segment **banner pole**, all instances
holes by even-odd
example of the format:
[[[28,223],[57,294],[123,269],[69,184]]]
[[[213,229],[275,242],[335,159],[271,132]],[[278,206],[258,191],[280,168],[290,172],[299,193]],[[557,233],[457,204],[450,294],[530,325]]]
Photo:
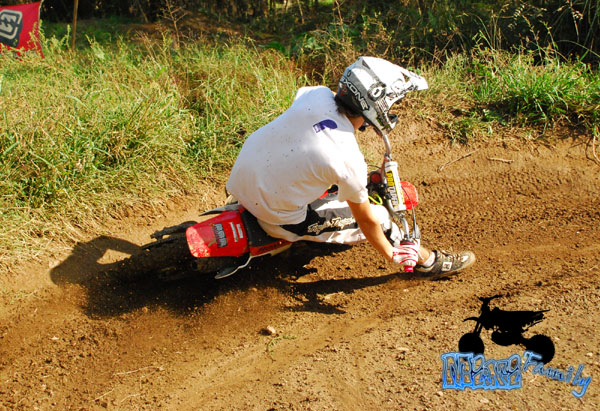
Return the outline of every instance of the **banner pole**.
[[[71,47],[73,51],[75,48],[76,31],[77,25],[78,4],[79,0],[74,0],[73,20],[73,24],[72,43]]]

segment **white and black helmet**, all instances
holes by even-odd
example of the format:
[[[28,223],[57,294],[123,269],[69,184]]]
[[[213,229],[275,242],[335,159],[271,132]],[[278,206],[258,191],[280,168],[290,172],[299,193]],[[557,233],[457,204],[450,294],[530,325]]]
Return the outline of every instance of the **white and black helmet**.
[[[410,91],[427,89],[428,85],[426,80],[422,77],[401,67],[383,59],[374,57],[359,57],[357,61],[347,68],[339,82],[336,99],[340,103],[352,111],[363,116],[366,121],[382,133],[388,132],[394,128],[397,122],[397,116],[389,114],[390,108]]]

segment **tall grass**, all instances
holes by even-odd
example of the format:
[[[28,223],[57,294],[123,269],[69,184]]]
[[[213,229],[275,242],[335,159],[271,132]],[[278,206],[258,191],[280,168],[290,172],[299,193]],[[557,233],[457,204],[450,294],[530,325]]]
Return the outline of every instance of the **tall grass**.
[[[189,136],[186,146],[186,157],[194,163],[203,165],[201,172],[209,171],[216,166],[216,171],[222,171],[224,166],[228,166],[235,157],[247,134],[258,128],[275,117],[291,104],[296,88],[305,84],[306,79],[296,68],[294,64],[274,51],[259,52],[240,45],[232,47],[207,48],[204,52],[190,55],[177,55],[173,62],[173,68],[187,110],[194,115],[194,131]]]
[[[501,112],[504,116],[514,118],[518,124],[551,124],[557,121],[564,120],[582,124],[591,130],[598,125],[600,105],[600,76],[598,72],[579,62],[562,62],[557,58],[546,58],[540,63],[534,63],[533,53],[511,55],[501,52],[497,52],[492,55],[488,54],[476,60],[473,71],[473,80],[474,84],[473,95],[476,102]]]
[[[431,88],[425,98],[439,114],[440,122],[446,127],[448,136],[454,141],[465,143],[479,137],[493,138],[494,131],[503,126],[520,127],[532,127],[541,131],[540,136],[545,137],[544,131],[559,123],[581,128],[591,134],[597,133],[600,123],[600,72],[580,62],[566,62],[548,53],[543,59],[531,52],[511,53],[500,50],[477,48],[471,52],[449,56],[443,66],[432,65],[426,69]]]
[[[161,44],[123,42],[119,40],[111,45],[102,45],[90,39],[88,48],[72,53],[67,46],[68,40],[67,36],[60,38],[53,37],[44,40],[45,59],[30,55],[22,58],[0,53],[0,226],[0,263],[23,252],[34,254],[44,246],[47,238],[65,237],[74,240],[88,223],[100,220],[126,203],[161,198],[186,190],[192,190],[197,179],[220,174],[232,160],[245,135],[286,108],[302,78],[290,63],[277,56],[261,54],[249,44],[226,45],[211,47],[195,44],[175,50],[168,38]]]

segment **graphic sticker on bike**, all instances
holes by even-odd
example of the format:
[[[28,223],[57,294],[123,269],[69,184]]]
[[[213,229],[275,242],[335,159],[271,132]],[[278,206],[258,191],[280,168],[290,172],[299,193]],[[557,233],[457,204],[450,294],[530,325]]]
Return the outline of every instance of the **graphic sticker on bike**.
[[[217,247],[219,248],[226,247],[228,243],[227,244],[227,239],[225,231],[222,224],[220,223],[216,223],[218,224],[213,224],[212,227],[217,243]]]

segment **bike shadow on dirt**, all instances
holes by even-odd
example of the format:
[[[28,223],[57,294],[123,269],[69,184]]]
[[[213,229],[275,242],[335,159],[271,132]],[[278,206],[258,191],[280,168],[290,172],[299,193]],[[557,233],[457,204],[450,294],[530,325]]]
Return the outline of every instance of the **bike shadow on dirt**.
[[[210,274],[198,274],[188,268],[182,268],[183,279],[166,282],[151,277],[131,282],[117,281],[105,274],[110,271],[119,270],[120,260],[113,263],[101,263],[102,259],[109,250],[131,255],[140,249],[137,245],[117,238],[102,236],[88,242],[77,244],[68,258],[51,270],[50,277],[55,284],[66,287],[71,283],[82,287],[86,295],[81,307],[86,314],[93,318],[115,317],[144,308],[161,308],[180,315],[187,315],[192,311],[209,304],[220,295],[235,291],[246,291],[252,289],[273,288],[291,296],[297,303],[292,307],[282,308],[282,310],[315,312],[327,314],[341,314],[345,312],[341,304],[325,300],[324,296],[340,293],[348,295],[360,289],[376,286],[398,278],[397,274],[385,274],[381,276],[320,280],[305,283],[297,281],[315,270],[306,267],[314,258],[328,256],[347,250],[350,246],[336,245],[305,245],[298,250],[292,249],[280,255],[253,260],[249,266],[224,279],[217,280]]]
[[[102,260],[109,251],[115,252],[125,255],[131,255],[139,250],[139,246],[126,240],[103,235],[95,238],[87,242],[79,242],[73,247],[69,256],[59,264],[50,270],[50,278],[55,285],[64,286],[70,284],[74,284],[85,285],[94,279],[98,274],[118,266],[119,262],[104,263]]]

